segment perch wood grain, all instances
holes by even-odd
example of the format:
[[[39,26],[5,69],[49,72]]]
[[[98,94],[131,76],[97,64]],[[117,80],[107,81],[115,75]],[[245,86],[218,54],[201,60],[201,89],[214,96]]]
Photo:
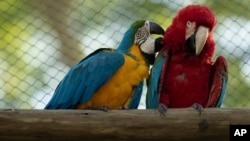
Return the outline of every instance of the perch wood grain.
[[[250,109],[211,108],[203,109],[201,115],[195,110],[192,108],[183,108],[179,109],[169,109],[164,117],[156,110],[111,110],[106,112],[94,110],[27,110],[5,109],[0,110],[0,140],[27,140],[25,141],[34,140],[38,141],[41,140],[71,140],[69,141],[78,140],[100,140],[104,141],[121,140],[171,140],[176,141],[180,140],[191,141],[203,141],[216,140],[225,141],[229,140],[229,124],[250,124]]]

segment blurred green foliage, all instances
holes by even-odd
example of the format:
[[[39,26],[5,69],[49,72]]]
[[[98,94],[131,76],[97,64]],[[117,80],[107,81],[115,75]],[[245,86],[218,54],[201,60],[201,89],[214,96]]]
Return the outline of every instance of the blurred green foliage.
[[[29,23],[26,21],[32,11],[30,7],[22,1],[16,0],[9,0],[7,1],[0,1],[0,26],[1,24],[0,33],[1,37],[0,44],[0,51],[1,57],[0,55],[1,68],[3,71],[1,74],[1,80],[5,83],[1,85],[1,90],[0,97],[3,98],[5,103],[1,102],[0,104],[0,108],[30,108],[29,103],[22,101],[28,101],[30,97],[35,91],[39,87],[41,87],[42,83],[34,83],[40,76],[41,78],[43,74],[40,68],[35,68],[29,65],[29,62],[25,61],[23,57],[24,51],[23,43],[27,41],[32,35],[35,30],[35,28],[29,26]]]
[[[226,107],[250,107],[250,102],[249,95],[250,85],[245,80],[245,75],[244,77],[241,73],[241,69],[240,64],[242,63],[240,59],[238,58],[228,58],[229,72],[229,79],[226,96],[225,97],[223,106]]]

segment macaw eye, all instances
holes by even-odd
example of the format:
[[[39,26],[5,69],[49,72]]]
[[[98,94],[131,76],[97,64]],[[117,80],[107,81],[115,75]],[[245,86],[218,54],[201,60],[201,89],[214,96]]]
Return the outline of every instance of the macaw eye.
[[[187,21],[187,27],[191,27],[191,24],[193,24],[189,21]]]
[[[145,23],[145,27],[148,28],[149,28],[149,22],[147,20]]]

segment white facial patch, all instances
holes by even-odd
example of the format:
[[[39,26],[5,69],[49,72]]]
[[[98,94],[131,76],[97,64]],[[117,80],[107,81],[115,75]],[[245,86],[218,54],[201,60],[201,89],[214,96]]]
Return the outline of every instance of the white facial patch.
[[[141,44],[140,49],[145,53],[150,54],[154,54],[155,50],[155,39],[150,36],[149,36],[145,42]]]
[[[146,21],[143,27],[139,28],[135,36],[135,44],[139,45],[140,48],[142,52],[149,54],[154,54],[155,52],[155,40],[150,34],[150,26],[148,21]]]

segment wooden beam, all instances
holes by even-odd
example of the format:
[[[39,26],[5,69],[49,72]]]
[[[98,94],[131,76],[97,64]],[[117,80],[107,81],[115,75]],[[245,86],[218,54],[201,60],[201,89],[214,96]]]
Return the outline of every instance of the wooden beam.
[[[4,109],[0,110],[0,140],[23,140],[27,141],[32,140],[82,140],[105,140],[109,141],[116,140],[171,140],[176,141],[180,140],[191,141],[208,141],[212,140],[229,141],[229,124],[250,124],[250,109],[240,109],[214,108],[204,109],[200,116],[196,110],[189,108],[183,108],[181,109],[169,109],[165,115],[165,117],[160,115],[160,113],[156,110],[112,110],[107,112],[92,110],[12,110]]]

